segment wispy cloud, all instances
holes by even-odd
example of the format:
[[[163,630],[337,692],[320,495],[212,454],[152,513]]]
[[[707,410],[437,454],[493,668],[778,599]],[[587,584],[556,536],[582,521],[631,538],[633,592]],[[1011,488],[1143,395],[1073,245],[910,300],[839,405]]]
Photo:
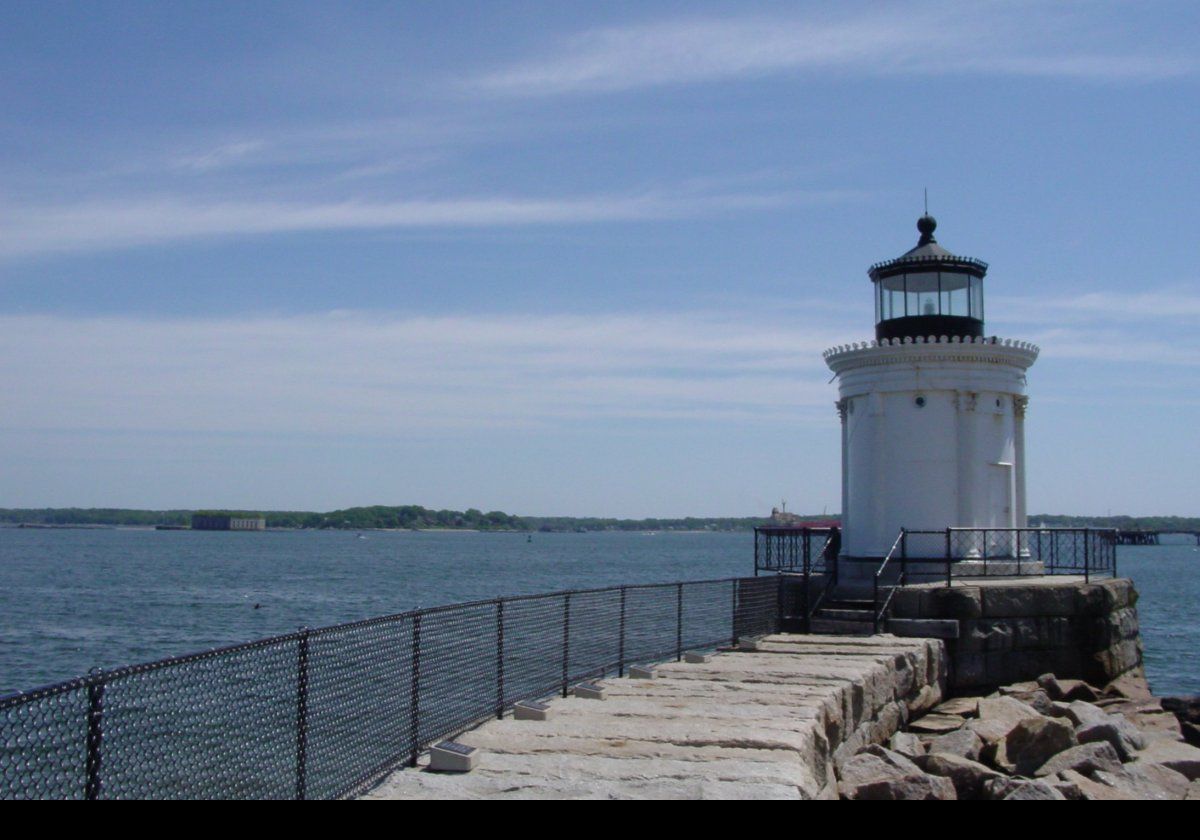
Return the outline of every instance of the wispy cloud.
[[[1104,362],[1128,365],[1178,366],[1200,368],[1200,343],[1190,336],[1180,336],[1174,339],[1155,334],[1147,335],[1143,330],[1106,328],[1099,326],[1085,329],[1076,326],[1069,328],[1020,330],[1020,337],[1034,342],[1043,348],[1043,357],[1053,360],[1063,359]],[[1153,377],[1148,373],[1146,380],[1148,385]]]
[[[1194,54],[1132,49],[1119,37],[1106,37],[1096,20],[1104,14],[1095,9],[1091,20],[1084,9],[1042,4],[938,3],[914,7],[873,9],[835,19],[812,13],[678,19],[590,30],[571,36],[544,56],[490,72],[470,82],[474,88],[505,95],[544,95],[627,90],[662,85],[704,82],[819,70],[861,75],[989,74],[1142,81],[1195,73],[1199,65]]]
[[[645,420],[787,424],[821,421],[834,394],[820,351],[854,337],[854,327],[839,319],[784,311],[775,318],[714,311],[532,316],[503,314],[427,317],[340,311],[323,314],[248,318],[136,318],[22,315],[0,316],[0,427],[11,429],[94,429],[111,431],[393,435],[421,430],[550,427],[581,422]],[[1176,379],[1176,371],[1200,369],[1200,345],[1190,338],[1149,337],[1097,321],[1091,324],[1012,331],[1044,348],[1037,370],[1043,397],[1071,389],[1070,361],[1113,362],[1095,373],[1094,389],[1136,367],[1142,386]]]
[[[1150,291],[1122,293],[1104,291],[1039,299],[997,296],[992,299],[997,311],[1003,312],[1006,321],[1012,323],[1056,323],[1100,320],[1122,322],[1147,319],[1166,320],[1193,320],[1200,316],[1200,296],[1186,287]]]
[[[306,434],[394,435],[413,431],[493,427],[535,427],[591,420],[644,419],[786,423],[823,415],[831,398],[819,353],[835,336],[785,323],[764,325],[717,314],[687,314],[521,317],[505,315],[431,318],[381,317],[351,312],[256,319],[151,319],[0,316],[0,387],[7,396],[0,408],[0,425],[6,428]]]
[[[203,151],[184,154],[180,155],[171,162],[174,167],[200,172],[207,172],[240,163],[252,158],[254,154],[264,149],[266,142],[259,139],[226,142]]]
[[[745,192],[700,192],[684,189],[541,198],[497,196],[418,199],[393,201],[335,200],[300,202],[187,200],[183,198],[109,200],[56,206],[11,206],[0,210],[0,223],[6,234],[0,242],[0,257],[126,247],[208,237],[224,237],[310,231],[453,228],[516,227],[659,220],[765,209],[789,204],[822,203],[852,199],[855,193],[839,191]]]

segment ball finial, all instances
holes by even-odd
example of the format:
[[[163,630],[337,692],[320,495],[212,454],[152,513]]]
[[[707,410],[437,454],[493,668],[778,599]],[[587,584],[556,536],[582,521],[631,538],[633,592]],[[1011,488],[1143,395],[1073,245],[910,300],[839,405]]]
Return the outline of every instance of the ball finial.
[[[936,241],[934,238],[933,233],[937,226],[936,219],[926,212],[917,222],[917,228],[921,235],[917,246],[923,246]]]

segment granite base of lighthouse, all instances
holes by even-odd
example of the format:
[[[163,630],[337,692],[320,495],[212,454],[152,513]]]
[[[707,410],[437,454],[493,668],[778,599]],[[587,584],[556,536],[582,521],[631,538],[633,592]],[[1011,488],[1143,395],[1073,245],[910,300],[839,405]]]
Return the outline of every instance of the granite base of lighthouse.
[[[949,664],[949,684],[952,692],[978,691],[1054,673],[1061,678],[1079,678],[1099,686],[1125,674],[1141,672],[1143,655],[1136,606],[1138,595],[1130,579],[1118,579],[1085,582],[1082,577],[1048,576],[1022,578],[955,581],[953,586],[932,583],[904,587],[896,592],[889,632],[907,635],[938,635],[946,640]]]

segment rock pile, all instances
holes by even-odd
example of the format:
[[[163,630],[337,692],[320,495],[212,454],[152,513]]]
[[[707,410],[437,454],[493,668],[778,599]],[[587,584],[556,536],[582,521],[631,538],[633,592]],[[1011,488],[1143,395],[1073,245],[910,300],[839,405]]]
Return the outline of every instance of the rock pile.
[[[945,701],[892,736],[887,746],[874,745],[863,748],[839,766],[839,792],[844,799],[1033,799],[1041,800],[1150,799],[1200,799],[1200,749],[1186,743],[1179,718],[1151,695],[1143,678],[1126,675],[1100,690],[1080,680],[1060,679],[1048,673],[1035,681],[1012,684],[984,697],[958,697]]]

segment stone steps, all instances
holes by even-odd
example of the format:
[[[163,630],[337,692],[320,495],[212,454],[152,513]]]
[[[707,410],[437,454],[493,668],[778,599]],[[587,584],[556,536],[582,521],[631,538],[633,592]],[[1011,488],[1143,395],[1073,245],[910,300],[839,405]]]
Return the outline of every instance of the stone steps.
[[[873,621],[845,620],[830,618],[823,618],[819,614],[811,620],[811,632],[829,635],[864,636],[872,635],[874,628]]]

